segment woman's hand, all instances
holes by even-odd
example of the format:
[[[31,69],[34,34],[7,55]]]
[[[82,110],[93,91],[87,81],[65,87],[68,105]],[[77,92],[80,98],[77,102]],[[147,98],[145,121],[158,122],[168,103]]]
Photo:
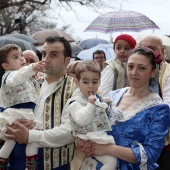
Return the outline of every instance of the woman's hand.
[[[98,144],[94,142],[89,140],[85,141],[80,139],[81,138],[76,138],[75,143],[76,146],[84,153],[85,153],[86,156],[100,156],[108,154],[109,153],[107,153],[110,148],[113,145],[111,144]]]
[[[85,141],[84,141],[77,137],[75,140],[75,144],[77,147],[78,149],[79,147],[80,151],[83,146]]]
[[[76,138],[75,143],[78,148],[84,153],[85,153],[86,156],[94,156],[93,153],[93,146],[96,144],[93,142],[88,140],[86,141],[79,139],[81,138]]]
[[[92,147],[92,154],[95,156],[99,156],[108,155],[108,153],[109,149],[112,144],[99,144],[95,143]]]

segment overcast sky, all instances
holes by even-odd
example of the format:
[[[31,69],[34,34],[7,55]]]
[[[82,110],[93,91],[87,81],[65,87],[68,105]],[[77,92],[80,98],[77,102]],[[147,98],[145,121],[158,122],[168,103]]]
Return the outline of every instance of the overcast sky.
[[[159,29],[155,29],[154,33],[159,34],[166,35],[170,35],[170,1],[168,0],[126,0],[128,1],[123,1],[122,5],[122,9],[125,10],[129,10],[139,12],[147,16],[148,17],[159,26],[160,30]],[[92,11],[85,7],[81,7],[77,8],[75,6],[75,10],[78,15],[79,13],[79,20],[72,11],[64,11],[66,10],[60,11],[62,18],[63,19],[58,21],[58,26],[60,27],[63,25],[71,24],[71,29],[73,29],[74,30],[73,37],[80,37],[81,39],[94,38],[97,36],[98,38],[102,38],[108,40],[109,40],[109,34],[105,34],[96,32],[84,32],[84,31],[87,27],[96,17],[100,15],[99,13],[92,12]],[[124,32],[122,33],[127,33],[136,36],[139,34],[149,33],[153,33],[153,30],[149,30],[145,31],[142,31],[138,33],[132,32]],[[117,2],[113,1],[116,4],[114,5],[115,9],[112,9],[113,11],[115,10],[119,10],[121,5],[120,6],[119,0]],[[110,9],[104,9],[102,13],[104,13],[111,12],[111,9]],[[117,33],[112,33],[112,36],[115,37],[121,33],[119,32],[115,32]]]

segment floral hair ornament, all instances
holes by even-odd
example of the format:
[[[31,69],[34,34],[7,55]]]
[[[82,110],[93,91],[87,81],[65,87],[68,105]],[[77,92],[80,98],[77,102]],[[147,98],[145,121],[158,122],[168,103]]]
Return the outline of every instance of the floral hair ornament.
[[[162,59],[160,59],[160,54],[154,51],[150,48],[144,46],[140,46],[140,47],[135,48],[129,51],[128,58],[130,55],[131,54],[139,49],[143,49],[148,51],[152,53],[154,57],[155,62],[156,64],[160,64],[162,61]]]

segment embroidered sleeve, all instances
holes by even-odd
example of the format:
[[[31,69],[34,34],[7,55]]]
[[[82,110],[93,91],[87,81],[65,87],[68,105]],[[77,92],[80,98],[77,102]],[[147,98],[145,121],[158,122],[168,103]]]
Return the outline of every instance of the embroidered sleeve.
[[[145,126],[143,129],[143,133],[146,133],[146,135],[143,142],[142,143],[138,142],[133,142],[131,145],[131,147],[135,155],[139,166],[145,169],[147,168],[147,166],[153,165],[157,160],[164,146],[165,142],[165,137],[168,131],[168,129],[170,122],[170,117],[169,119],[170,111],[168,105],[162,104],[159,105],[150,109],[150,112],[152,112],[151,116],[147,118],[145,123],[150,125],[147,125],[149,129],[145,129]]]
[[[13,87],[17,85],[19,85],[26,82],[30,78],[35,74],[35,71],[33,71],[32,66],[33,65],[28,65],[30,66],[25,66],[19,69],[20,70],[11,71],[6,80],[7,87],[8,86],[9,86]]]

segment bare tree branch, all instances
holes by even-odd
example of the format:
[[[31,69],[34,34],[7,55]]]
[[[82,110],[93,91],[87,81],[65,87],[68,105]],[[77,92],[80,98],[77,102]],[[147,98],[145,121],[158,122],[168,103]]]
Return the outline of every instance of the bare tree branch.
[[[107,1],[112,2],[116,0],[105,0],[103,3],[103,0],[50,0],[0,0],[0,35],[9,34],[17,31],[18,32],[27,31],[24,33],[29,34],[31,34],[38,30],[40,30],[44,28],[56,28],[57,26],[57,20],[58,18],[62,18],[60,15],[60,10],[64,8],[64,9],[73,11],[76,17],[78,17],[78,15],[75,10],[74,7],[75,4],[80,6],[86,6],[91,9],[95,11],[99,9],[104,9],[104,7],[111,7],[113,3],[107,3],[109,2]],[[47,16],[47,12],[50,8],[50,11],[55,8],[55,15],[50,18],[50,21]],[[69,26],[67,26],[63,29],[67,30]],[[53,4],[53,7],[50,7],[51,4]],[[18,19],[16,24],[16,19]],[[55,6],[54,4],[55,1]]]
[[[49,4],[51,3],[51,0],[43,0],[39,1],[33,0],[25,0],[15,1],[15,2],[11,0],[0,0],[0,9],[2,9],[14,6],[22,6],[26,4],[31,3],[42,5]]]

